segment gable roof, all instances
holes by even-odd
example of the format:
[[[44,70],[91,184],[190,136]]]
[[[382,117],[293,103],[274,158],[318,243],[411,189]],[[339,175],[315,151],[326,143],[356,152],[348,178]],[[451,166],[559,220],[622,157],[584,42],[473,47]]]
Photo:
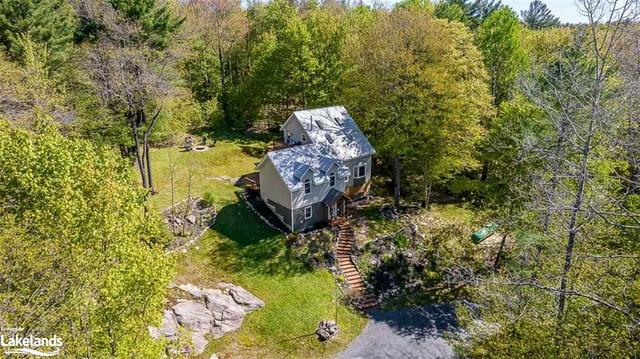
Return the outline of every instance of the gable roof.
[[[340,160],[346,160],[375,154],[375,150],[361,131],[353,119],[343,106],[328,107],[308,110],[295,111],[291,117],[285,123],[283,127],[293,118],[297,119],[312,143],[325,146],[328,150],[330,155]]]
[[[327,179],[327,172],[335,162],[339,162],[329,156],[325,147],[317,144],[308,144],[306,145],[296,146],[274,151],[267,152],[267,156],[271,161],[289,189],[293,191],[303,187],[301,180],[309,170],[313,172],[313,179],[317,184]],[[258,167],[263,163],[261,162]]]

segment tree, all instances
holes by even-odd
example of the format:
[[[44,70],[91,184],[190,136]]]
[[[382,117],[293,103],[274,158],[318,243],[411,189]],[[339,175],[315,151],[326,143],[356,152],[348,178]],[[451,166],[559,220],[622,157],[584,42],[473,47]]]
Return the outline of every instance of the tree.
[[[511,97],[517,73],[524,67],[526,59],[520,45],[519,37],[520,25],[516,14],[509,8],[504,7],[490,14],[477,30],[476,35],[476,42],[484,57],[484,62],[489,72],[491,93],[494,105],[497,109],[502,102],[507,100]],[[487,179],[489,170],[487,161],[485,158],[482,171],[482,181]]]
[[[68,56],[72,44],[77,21],[72,8],[67,0],[2,0],[0,4],[0,46],[14,58],[22,61],[24,57],[24,40],[28,39],[36,44],[44,46],[48,53],[46,60],[48,66],[60,65]]]
[[[173,59],[168,52],[155,48],[156,40],[147,41],[140,31],[145,28],[138,23],[134,23],[122,18],[114,8],[106,5],[96,9],[96,13],[88,13],[101,28],[99,40],[90,50],[85,63],[86,69],[89,73],[97,93],[103,104],[116,118],[123,118],[129,129],[131,135],[128,143],[120,143],[122,155],[133,157],[140,173],[142,185],[155,194],[151,164],[149,138],[161,111],[161,98],[169,93],[168,68]]]
[[[436,6],[435,15],[441,18],[462,22],[474,30],[483,23],[486,18],[494,12],[502,8],[503,6],[500,0],[447,0],[439,2]]]
[[[320,81],[315,75],[321,65],[312,50],[313,46],[308,28],[301,17],[296,12],[296,8],[283,0],[276,0],[265,6],[257,5],[249,12],[250,30],[248,35],[251,42],[249,50],[251,61],[246,80],[243,84],[236,107],[244,107],[244,119],[268,118],[272,121],[269,126],[280,122],[293,110],[305,107],[321,95],[322,87]]]
[[[191,84],[201,84],[196,86],[199,92],[206,91],[210,101],[215,93],[221,108],[224,120],[229,126],[233,121],[230,105],[230,93],[233,80],[232,75],[232,51],[243,39],[247,31],[246,18],[242,10],[240,1],[232,0],[193,0],[189,3],[195,9],[194,22],[198,22],[197,26],[202,29],[201,42],[196,48],[196,57],[188,62],[187,66]],[[205,44],[210,44],[211,53],[215,55],[215,60],[207,55],[210,51]],[[218,73],[213,76],[212,71],[216,71]],[[193,69],[200,72],[195,74]],[[204,96],[199,101],[205,100]]]
[[[619,64],[614,61],[613,52],[622,36],[629,30],[628,24],[638,16],[634,1],[604,3],[596,0],[582,0],[579,4],[589,20],[589,24],[575,32],[572,46],[565,51],[560,62],[548,66],[524,80],[521,86],[528,99],[543,111],[546,131],[523,145],[523,154],[535,159],[541,164],[531,169],[527,181],[514,188],[526,201],[526,210],[519,215],[528,223],[517,236],[517,253],[498,274],[480,275],[466,271],[470,283],[481,288],[479,296],[484,296],[492,309],[483,312],[483,319],[496,322],[500,328],[489,335],[490,339],[479,339],[474,356],[481,356],[483,352],[502,357],[537,356],[541,357],[628,356],[638,351],[637,331],[640,321],[637,301],[640,285],[637,270],[640,258],[637,244],[629,240],[640,232],[640,213],[633,204],[626,159],[629,144],[620,140],[626,128],[625,108],[629,103],[617,71]],[[609,19],[601,25],[598,19]]]
[[[69,124],[75,117],[65,104],[65,97],[56,87],[49,74],[50,70],[46,65],[47,53],[44,49],[28,39],[23,40],[23,66],[20,67],[16,64],[6,60],[0,54],[0,117],[22,127],[29,127],[33,125],[36,114],[48,115],[55,119],[58,124]]]
[[[525,65],[526,58],[519,41],[520,27],[517,16],[510,8],[503,8],[491,13],[478,29],[476,35],[476,42],[480,50],[484,56],[484,61],[490,75],[491,80],[491,93],[494,99],[494,104],[496,107],[509,98],[511,94],[516,76]]]
[[[472,43],[470,34],[462,25],[433,19],[425,12],[398,9],[388,14],[382,14],[355,44],[349,44],[348,63],[352,68],[345,73],[343,99],[382,157],[392,164],[395,202],[399,205],[400,191],[401,163],[406,174],[412,173],[423,179],[423,203],[428,204],[431,183],[474,164],[471,151],[481,132],[478,120],[490,112],[490,100],[485,85],[486,73],[483,68],[480,54]]]
[[[554,16],[544,3],[540,0],[535,0],[530,3],[529,9],[521,11],[521,15],[523,23],[528,27],[532,29],[541,29],[553,27],[556,27],[560,25],[560,21],[558,17]]]
[[[145,192],[132,182],[130,165],[110,150],[96,147],[87,141],[68,139],[62,136],[46,117],[40,117],[33,131],[12,128],[7,122],[0,123],[0,209],[0,300],[3,304],[0,315],[6,322],[23,329],[20,335],[48,337],[55,333],[64,340],[64,355],[70,357],[121,357],[126,356],[161,357],[161,345],[150,338],[146,327],[159,321],[167,285],[172,277],[172,262],[163,252],[166,239],[160,219],[144,211]]]

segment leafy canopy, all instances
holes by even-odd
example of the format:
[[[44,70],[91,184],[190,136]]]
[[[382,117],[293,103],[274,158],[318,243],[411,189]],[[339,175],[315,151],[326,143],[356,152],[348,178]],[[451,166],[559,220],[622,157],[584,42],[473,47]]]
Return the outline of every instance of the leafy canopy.
[[[143,210],[145,194],[131,179],[130,165],[110,150],[95,147],[87,141],[67,139],[45,122],[40,120],[34,132],[12,128],[5,122],[0,123],[0,193],[0,300],[3,304],[0,315],[5,321],[28,331],[25,335],[50,335],[54,333],[63,338],[65,357],[160,357],[162,348],[149,337],[146,327],[159,320],[166,287],[172,276],[172,261],[165,256],[162,246],[165,237],[159,219]]]

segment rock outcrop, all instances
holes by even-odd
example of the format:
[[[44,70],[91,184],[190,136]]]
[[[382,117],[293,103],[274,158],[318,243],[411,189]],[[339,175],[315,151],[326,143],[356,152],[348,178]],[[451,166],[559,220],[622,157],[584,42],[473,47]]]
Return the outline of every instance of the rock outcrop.
[[[243,288],[229,283],[220,283],[219,289],[203,289],[191,284],[185,284],[177,286],[184,294],[188,294],[189,299],[179,299],[177,304],[164,311],[163,320],[159,328],[149,326],[149,332],[154,339],[166,338],[173,341],[177,340],[180,326],[190,332],[193,347],[184,351],[192,351],[198,354],[203,352],[208,342],[207,336],[217,339],[229,332],[237,330],[241,325],[246,314],[264,306],[264,302]]]

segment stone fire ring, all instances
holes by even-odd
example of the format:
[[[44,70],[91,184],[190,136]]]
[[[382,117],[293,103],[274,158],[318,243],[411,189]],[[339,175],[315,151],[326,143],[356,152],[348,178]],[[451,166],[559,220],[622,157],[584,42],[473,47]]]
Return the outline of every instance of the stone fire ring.
[[[200,145],[192,147],[194,148],[191,149],[196,152],[203,152],[208,150],[209,148],[208,146]]]

